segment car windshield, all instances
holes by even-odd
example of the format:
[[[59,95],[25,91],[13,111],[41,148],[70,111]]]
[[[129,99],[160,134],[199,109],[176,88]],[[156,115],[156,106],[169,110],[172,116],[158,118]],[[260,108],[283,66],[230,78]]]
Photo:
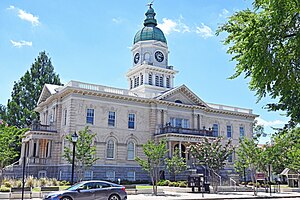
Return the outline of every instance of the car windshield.
[[[83,185],[83,183],[78,183],[66,189],[67,190],[73,191],[77,189]]]

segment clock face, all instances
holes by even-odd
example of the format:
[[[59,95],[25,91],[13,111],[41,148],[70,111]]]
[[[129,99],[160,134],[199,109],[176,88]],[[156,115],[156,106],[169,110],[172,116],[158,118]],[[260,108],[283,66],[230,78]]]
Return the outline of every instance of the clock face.
[[[137,52],[134,57],[134,63],[137,64],[139,60],[140,56],[139,52],[138,54]]]
[[[162,62],[164,60],[164,56],[162,52],[158,51],[156,52],[155,53],[155,58],[158,62]]]

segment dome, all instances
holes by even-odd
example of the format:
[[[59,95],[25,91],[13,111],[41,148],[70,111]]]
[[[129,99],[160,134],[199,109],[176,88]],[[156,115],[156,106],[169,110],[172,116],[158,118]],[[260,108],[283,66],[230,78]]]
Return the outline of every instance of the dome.
[[[134,44],[140,41],[153,40],[161,41],[162,42],[167,43],[166,39],[163,32],[158,28],[154,26],[155,27],[144,27],[136,33],[135,37],[134,38]]]
[[[140,41],[153,40],[161,41],[162,42],[167,43],[166,39],[163,32],[157,27],[157,22],[155,18],[154,18],[156,14],[151,6],[152,4],[151,5],[150,3],[149,8],[145,14],[146,15],[146,19],[144,21],[144,27],[136,33],[135,37],[134,38],[134,44]]]

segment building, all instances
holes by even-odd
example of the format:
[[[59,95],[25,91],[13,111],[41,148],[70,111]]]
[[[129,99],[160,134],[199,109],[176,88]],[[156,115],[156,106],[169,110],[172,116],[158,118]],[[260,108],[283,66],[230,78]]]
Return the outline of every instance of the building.
[[[205,102],[194,93],[186,85],[174,86],[174,81],[177,71],[169,64],[168,55],[169,51],[166,39],[163,32],[157,27],[156,14],[151,5],[145,14],[144,27],[136,33],[132,49],[133,65],[127,73],[128,89],[123,89],[75,81],[71,81],[64,86],[60,86],[45,84],[39,99],[36,111],[40,113],[40,124],[34,124],[31,130],[26,133],[23,141],[21,159],[24,155],[25,146],[27,149],[27,173],[37,177],[54,177],[60,179],[71,179],[71,165],[62,157],[64,146],[71,145],[65,140],[66,135],[84,129],[87,125],[92,132],[97,134],[94,142],[96,146],[99,159],[91,169],[85,173],[85,179],[96,178],[111,180],[119,178],[131,180],[143,180],[148,179],[147,175],[134,160],[135,156],[143,157],[142,145],[151,139],[159,140],[166,139],[170,157],[175,148],[178,148],[189,164],[189,157],[185,152],[186,144],[201,142],[204,137],[214,138],[220,136],[233,139],[233,143],[237,145],[239,137],[252,137],[253,120],[258,116],[253,114],[251,109],[246,109],[222,105],[212,104]],[[228,168],[232,167],[234,155],[228,161]]]

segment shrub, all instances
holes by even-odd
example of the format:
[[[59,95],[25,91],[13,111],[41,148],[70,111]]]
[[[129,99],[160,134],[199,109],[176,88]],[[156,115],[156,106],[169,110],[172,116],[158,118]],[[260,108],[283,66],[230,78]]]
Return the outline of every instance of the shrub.
[[[27,177],[25,184],[27,187],[34,187],[35,180],[33,176],[28,176],[30,177]]]
[[[4,184],[5,187],[7,188],[11,188],[12,186],[12,185],[9,181],[5,181]]]
[[[168,186],[173,187],[174,187],[175,183],[176,182],[172,182],[170,181],[168,185]]]
[[[18,188],[22,187],[22,181],[20,180],[13,180],[12,183],[13,187],[17,187]]]
[[[174,182],[174,187],[179,187],[179,182]]]
[[[69,182],[65,180],[61,181],[59,183],[60,186],[65,186],[70,185],[70,182]]]
[[[249,186],[253,186],[254,185],[253,182],[249,182],[248,184]]]
[[[180,183],[179,181],[179,187],[187,187],[187,183],[185,181],[181,181]]]
[[[57,179],[54,178],[50,179],[51,184],[50,182],[50,184],[53,186],[58,186],[59,185],[59,181],[58,183]]]
[[[2,186],[4,187],[0,187],[0,192],[10,192],[10,188],[8,187]]]
[[[41,187],[46,186],[47,182],[47,179],[46,178],[42,178],[39,180],[40,184]]]

